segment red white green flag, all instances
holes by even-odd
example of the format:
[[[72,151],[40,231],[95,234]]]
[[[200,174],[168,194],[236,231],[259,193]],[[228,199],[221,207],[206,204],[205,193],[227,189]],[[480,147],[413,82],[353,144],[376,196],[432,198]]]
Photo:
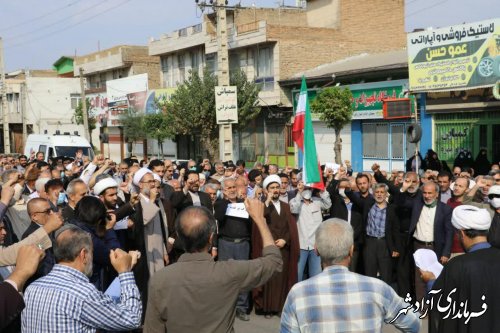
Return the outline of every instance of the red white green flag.
[[[305,185],[322,190],[326,189],[325,188],[321,174],[320,165],[317,156],[314,133],[311,115],[307,93],[307,88],[305,78],[303,75],[300,93],[295,115],[292,133],[293,139],[303,154],[302,165],[302,178]]]

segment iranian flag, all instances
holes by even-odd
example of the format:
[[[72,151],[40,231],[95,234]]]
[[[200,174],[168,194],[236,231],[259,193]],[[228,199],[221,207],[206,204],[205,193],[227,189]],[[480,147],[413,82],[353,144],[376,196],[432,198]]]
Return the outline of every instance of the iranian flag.
[[[314,134],[307,92],[305,77],[303,75],[299,98],[297,106],[293,125],[292,136],[299,149],[303,153],[302,166],[302,178],[305,185],[322,190],[326,189],[325,188],[317,155]]]

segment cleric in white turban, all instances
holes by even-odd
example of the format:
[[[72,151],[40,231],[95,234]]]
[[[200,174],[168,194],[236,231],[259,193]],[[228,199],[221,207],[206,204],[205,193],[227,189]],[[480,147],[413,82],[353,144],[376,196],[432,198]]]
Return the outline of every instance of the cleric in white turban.
[[[452,217],[452,223],[455,228],[459,230],[473,230],[484,231],[489,229],[491,224],[491,217],[487,210],[473,206],[467,205],[460,205],[453,210]]]
[[[133,179],[133,184],[138,187],[141,180],[144,176],[144,175],[148,173],[152,173],[152,171],[147,168],[142,168],[135,172]]]

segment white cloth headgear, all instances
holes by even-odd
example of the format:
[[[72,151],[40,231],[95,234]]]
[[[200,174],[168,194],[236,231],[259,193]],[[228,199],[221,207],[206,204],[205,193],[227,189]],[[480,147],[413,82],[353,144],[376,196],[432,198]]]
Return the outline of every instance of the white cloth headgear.
[[[145,175],[148,173],[152,173],[152,171],[146,168],[140,168],[134,175],[133,180],[133,184],[137,186],[139,186],[139,184],[144,175]]]
[[[93,191],[95,195],[99,195],[107,189],[110,188],[116,187],[117,188],[119,186],[117,182],[112,178],[104,178],[95,184]]]
[[[490,215],[486,209],[482,209],[474,206],[468,205],[461,205],[453,209],[452,218],[452,223],[455,228],[461,230],[467,230],[471,229],[480,231],[489,229],[491,224],[492,219]]]
[[[279,184],[281,187],[281,178],[277,175],[268,175],[264,180],[263,184],[263,188],[267,190],[268,185],[275,182]]]

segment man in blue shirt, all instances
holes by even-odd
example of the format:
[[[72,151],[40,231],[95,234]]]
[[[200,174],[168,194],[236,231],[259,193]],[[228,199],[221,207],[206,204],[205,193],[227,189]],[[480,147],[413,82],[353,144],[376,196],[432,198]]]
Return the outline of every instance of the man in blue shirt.
[[[141,323],[142,306],[139,293],[131,269],[137,259],[119,249],[110,251],[110,261],[117,272],[120,283],[121,294],[119,303],[115,303],[111,297],[98,291],[93,284],[88,281],[92,273],[92,240],[89,234],[76,226],[69,224],[57,230],[55,237],[54,254],[57,263],[49,274],[32,283],[27,289],[25,295],[25,301],[26,307],[22,314],[22,332],[28,333],[35,332],[94,332],[98,329],[105,330],[129,330],[138,328]]]
[[[288,296],[281,317],[281,333],[296,332],[381,332],[384,322],[388,323],[396,317],[400,310],[408,306],[396,293],[391,287],[381,280],[357,274],[349,271],[348,267],[353,253],[353,230],[348,222],[338,219],[329,219],[321,224],[316,232],[315,243],[315,248],[321,258],[323,272],[294,286]],[[406,315],[399,317],[391,323],[404,332],[419,332],[420,322],[416,314],[409,311]]]

